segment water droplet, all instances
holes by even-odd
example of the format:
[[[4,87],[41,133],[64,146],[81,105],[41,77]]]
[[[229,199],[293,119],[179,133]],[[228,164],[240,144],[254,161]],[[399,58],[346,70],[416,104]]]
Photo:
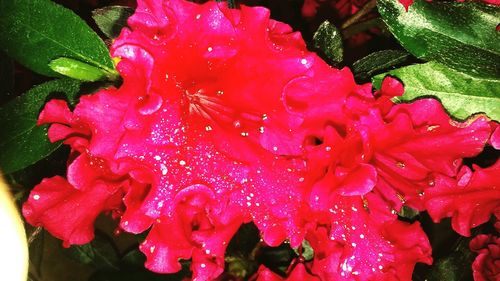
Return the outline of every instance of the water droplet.
[[[150,253],[154,253],[155,250],[155,246],[151,246],[150,249]]]
[[[201,18],[201,14],[197,14],[195,18],[198,20]]]
[[[153,157],[155,158],[154,159],[158,161],[161,160],[161,156],[157,155]]]
[[[236,128],[240,128],[241,126],[241,124],[239,120],[237,120],[233,122],[233,126]]]
[[[359,211],[358,210],[356,207],[352,206],[351,209],[355,212]]]
[[[277,151],[278,149],[278,147],[277,146],[273,146],[272,150],[273,148],[273,151]]]
[[[160,164],[160,168],[162,173],[162,175],[166,175],[168,173],[168,169],[164,164]]]
[[[260,128],[259,126],[259,131],[260,133],[264,133],[265,128],[261,126]]]
[[[328,153],[329,150],[330,152],[332,148],[330,146],[326,146],[325,149]]]
[[[396,161],[396,166],[400,168],[405,168],[405,164],[402,162],[398,161],[397,163]]]
[[[441,126],[439,125],[430,125],[426,128],[428,129],[426,130],[430,132],[435,130]]]
[[[40,199],[40,195],[36,194],[34,195],[33,196],[34,201],[35,200],[39,200]]]
[[[241,132],[241,136],[246,137],[248,137],[249,133],[247,132]]]
[[[206,131],[212,131],[212,127],[209,125],[208,124],[205,128]]]
[[[225,93],[221,90],[218,90],[216,93],[217,96],[221,96]]]
[[[179,165],[183,166],[187,164],[186,163],[184,160],[180,160],[179,163]]]
[[[360,238],[363,239],[365,238],[364,234],[360,234]]]
[[[128,221],[124,221],[123,224],[125,226],[126,226],[130,223]]]
[[[302,58],[300,62],[302,63],[300,64],[306,65],[307,63],[307,59],[303,58],[303,60]]]
[[[208,52],[212,52],[213,50],[213,48],[212,47],[208,47],[207,50]]]
[[[268,118],[267,114],[263,114],[262,116],[262,120],[267,120]]]

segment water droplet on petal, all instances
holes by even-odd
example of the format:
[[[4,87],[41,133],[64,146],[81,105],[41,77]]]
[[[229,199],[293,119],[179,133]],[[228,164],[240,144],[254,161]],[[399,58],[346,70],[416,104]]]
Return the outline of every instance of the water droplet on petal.
[[[36,194],[34,195],[33,196],[34,201],[35,200],[39,200],[40,199],[40,195]]]

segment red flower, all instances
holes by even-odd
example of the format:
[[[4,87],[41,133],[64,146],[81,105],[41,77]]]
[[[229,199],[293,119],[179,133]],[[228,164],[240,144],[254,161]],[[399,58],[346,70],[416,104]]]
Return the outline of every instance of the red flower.
[[[341,0],[337,1],[327,0],[305,0],[302,7],[302,15],[307,18],[312,18],[317,14],[317,10],[321,8],[330,8],[334,10],[340,19],[344,20],[348,17],[354,14],[369,1],[367,0]],[[325,4],[329,4],[329,7],[325,7]]]
[[[306,181],[312,186],[310,196],[311,206],[317,210],[328,210],[331,206],[330,194],[338,194],[346,196],[364,195],[372,191],[378,194],[387,201],[388,208],[399,210],[404,203],[421,211],[425,209],[422,197],[428,189],[440,190],[440,182],[436,182],[434,178],[443,175],[454,177],[457,173],[463,158],[477,155],[483,148],[490,134],[491,128],[485,116],[479,116],[462,123],[452,121],[439,102],[433,99],[425,99],[407,104],[394,105],[389,99],[392,95],[402,93],[399,82],[391,78],[377,94],[378,98],[374,98],[364,86],[356,86],[350,72],[342,71],[344,75],[328,76],[321,76],[323,80],[308,78],[293,81],[287,88],[285,96],[290,108],[303,116],[302,130],[299,134],[305,142],[305,154],[309,171]],[[332,88],[327,85],[342,85],[337,88]],[[303,85],[308,85],[309,92],[304,90]]]
[[[315,256],[313,262],[312,272],[317,275],[323,280],[364,280],[410,280],[415,262],[423,262],[428,264],[432,262],[430,245],[424,233],[418,223],[410,224],[398,221],[396,215],[392,214],[382,201],[373,194],[369,194],[366,198],[356,197],[347,197],[339,196],[330,198],[332,206],[324,220],[319,222],[318,226],[314,228],[307,234],[306,238],[314,249]]]
[[[120,228],[136,234],[152,228],[141,249],[147,256],[146,266],[154,271],[166,273],[180,270],[178,260],[191,258],[195,279],[204,280],[215,278],[222,270],[224,263],[223,256],[227,243],[242,222],[253,220],[262,232],[264,240],[271,245],[277,245],[287,238],[296,246],[303,240],[304,217],[300,213],[308,208],[303,200],[304,162],[300,157],[301,143],[296,142],[293,129],[301,123],[301,116],[290,111],[292,106],[285,103],[283,93],[290,81],[302,77],[327,75],[343,77],[348,72],[332,69],[307,49],[299,34],[292,33],[289,26],[269,19],[269,10],[244,7],[239,10],[231,10],[221,3],[210,2],[201,5],[179,0],[165,1],[139,1],[136,13],[129,20],[130,29],[124,29],[112,48],[112,55],[122,58],[118,66],[124,84],[118,89],[103,90],[93,95],[83,96],[72,113],[61,100],[50,101],[40,116],[40,123],[53,123],[49,131],[49,138],[54,141],[63,139],[72,149],[73,156],[68,167],[67,182],[61,178],[47,180],[35,188],[30,200],[24,206],[26,218],[33,224],[45,226],[68,244],[88,242],[92,237],[92,222],[100,212],[110,210],[121,215]],[[81,216],[66,217],[68,205],[78,208]],[[56,182],[65,188],[49,193]],[[34,200],[38,193],[42,199]]]
[[[437,178],[436,182],[440,182],[440,189],[430,189],[426,197],[426,206],[431,217],[436,221],[438,221],[445,217],[452,217],[452,228],[463,236],[470,236],[470,229],[488,221],[493,214],[500,218],[500,177],[498,176],[500,172],[500,161],[498,161],[493,166],[486,168],[481,168],[474,165],[474,171],[464,165],[460,171],[457,181],[442,177]]]
[[[322,280],[317,277],[318,276],[311,275],[308,271],[306,267],[303,263],[297,263],[288,276],[284,278],[273,272],[264,266],[262,264],[259,268],[258,271],[254,277],[249,280],[262,281],[318,281]]]
[[[475,237],[470,243],[470,249],[478,254],[472,266],[473,272],[473,276],[475,281],[481,281],[500,280],[500,237],[492,235],[486,235],[482,234]]]
[[[167,273],[179,271],[179,259],[192,259],[193,279],[210,281],[223,272],[226,245],[242,223],[253,221],[260,230],[266,243],[274,247],[288,238],[292,246],[299,246],[305,235],[316,252],[311,271],[324,280],[353,280],[357,275],[378,280],[409,279],[416,262],[431,263],[430,246],[418,223],[409,224],[398,221],[394,209],[399,210],[403,203],[423,211],[422,195],[429,190],[439,191],[448,187],[440,178],[451,179],[456,176],[462,159],[478,154],[489,138],[491,127],[484,115],[460,124],[451,120],[437,101],[427,99],[408,104],[394,105],[389,98],[403,92],[401,83],[394,79],[385,80],[380,91],[373,95],[369,84],[357,86],[349,69],[333,69],[307,49],[299,34],[292,33],[289,26],[269,19],[269,11],[263,8],[230,9],[223,3],[208,2],[200,5],[182,0],[154,1],[138,1],[138,7],[112,48],[112,55],[121,59],[118,66],[124,85],[82,97],[72,113],[61,100],[50,101],[40,115],[39,123],[52,123],[48,133],[51,141],[63,140],[72,150],[68,166],[67,180],[57,177],[45,180],[34,189],[22,210],[29,223],[45,227],[68,245],[86,243],[93,237],[93,222],[99,213],[109,211],[120,217],[120,227],[127,232],[138,233],[151,229],[140,248],[147,256],[146,266],[155,272]],[[289,278],[312,278],[302,264],[298,264]]]

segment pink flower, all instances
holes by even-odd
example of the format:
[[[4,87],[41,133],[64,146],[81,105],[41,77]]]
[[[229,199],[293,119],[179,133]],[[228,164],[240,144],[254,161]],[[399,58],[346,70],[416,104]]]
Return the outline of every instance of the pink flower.
[[[486,235],[482,234],[475,237],[470,243],[470,249],[478,254],[478,255],[472,265],[473,272],[473,276],[475,281],[481,281],[500,280],[500,237],[492,235]]]
[[[69,162],[67,180],[59,177],[46,180],[36,187],[23,209],[28,222],[45,227],[68,244],[85,243],[92,239],[93,221],[100,212],[111,210],[120,218],[120,227],[127,232],[138,233],[151,229],[140,249],[147,255],[146,267],[163,274],[180,270],[179,259],[192,259],[193,279],[210,280],[221,274],[224,264],[223,255],[228,242],[241,223],[253,220],[260,230],[267,245],[277,245],[288,239],[295,246],[300,244],[305,234],[303,230],[306,218],[301,214],[309,208],[303,200],[305,163],[300,155],[302,144],[296,141],[294,130],[302,121],[301,116],[292,112],[293,104],[285,103],[283,93],[293,79],[329,75],[342,81],[349,72],[333,69],[308,50],[299,34],[292,32],[289,26],[269,19],[269,11],[263,8],[228,9],[225,4],[212,2],[201,5],[181,0],[164,1],[139,1],[136,13],[129,20],[130,29],[124,29],[112,48],[112,55],[121,59],[117,67],[123,78],[123,85],[118,89],[102,90],[92,95],[83,96],[73,112],[60,100],[50,101],[41,114],[39,123],[51,123],[49,138],[53,141],[62,140],[71,147],[73,156]],[[81,215],[66,218],[70,204]]]
[[[446,217],[452,217],[452,228],[463,236],[470,236],[470,229],[480,225],[488,221],[493,214],[500,218],[500,177],[498,176],[500,172],[500,161],[497,161],[493,166],[486,168],[481,168],[474,165],[474,171],[465,166],[462,167],[456,181],[445,177],[440,177],[435,181],[440,183],[440,189],[431,189],[426,196],[426,206],[431,217],[436,221]]]
[[[489,121],[485,116],[474,117],[462,123],[452,121],[439,102],[433,99],[422,99],[412,103],[395,105],[389,100],[393,95],[402,93],[399,82],[391,78],[384,81],[382,89],[374,97],[366,87],[371,85],[356,86],[350,72],[344,70],[342,76],[321,76],[323,80],[307,78],[293,81],[287,88],[285,95],[290,108],[303,116],[302,131],[297,130],[304,141],[305,156],[309,170],[306,180],[312,187],[310,191],[310,204],[314,209],[325,211],[332,207],[330,197],[336,194],[347,196],[362,196],[370,192],[375,192],[386,201],[388,208],[398,210],[404,204],[419,210],[425,209],[422,197],[428,189],[440,190],[440,182],[436,182],[435,178],[444,175],[448,177],[456,176],[463,158],[475,156],[481,152],[491,132]],[[343,89],[328,87],[333,84],[342,85]],[[306,92],[302,85],[310,85]]]
[[[397,221],[396,212],[404,205],[425,211],[424,194],[429,190],[440,190],[447,185],[435,179],[443,177],[452,178],[456,176],[463,158],[478,155],[487,141],[491,130],[488,119],[484,116],[475,117],[462,123],[452,121],[438,101],[431,99],[420,100],[412,103],[395,105],[389,100],[395,95],[401,95],[403,90],[400,82],[391,78],[384,80],[380,91],[372,95],[366,85],[357,86],[348,70],[343,70],[343,75],[296,79],[289,84],[285,93],[289,107],[302,116],[304,120],[297,131],[304,141],[304,156],[307,160],[308,174],[305,181],[310,185],[308,201],[313,213],[307,217],[315,221],[306,236],[315,251],[312,271],[324,280],[354,280],[358,274],[372,280],[409,280],[416,262],[431,263],[431,249],[426,237],[418,224],[410,225]],[[412,236],[414,244],[407,244],[404,236]],[[326,85],[342,85],[342,91]]]
[[[431,263],[430,245],[418,223],[410,224],[398,221],[396,213],[404,204],[420,210],[425,210],[423,195],[429,191],[442,192],[457,175],[463,158],[477,155],[490,137],[492,126],[484,115],[461,123],[452,121],[437,100],[425,99],[409,104],[394,105],[390,99],[404,91],[401,83],[392,77],[383,81],[381,90],[372,95],[371,84],[357,85],[350,70],[331,68],[316,55],[308,51],[302,38],[287,25],[269,19],[269,11],[263,8],[230,9],[223,3],[210,2],[200,5],[182,0],[142,0],[129,21],[130,29],[124,29],[112,46],[111,54],[121,60],[117,67],[123,78],[123,85],[82,97],[73,111],[61,100],[50,101],[40,115],[39,124],[52,123],[48,135],[51,141],[62,140],[71,147],[67,176],[47,179],[35,187],[23,208],[27,222],[45,227],[67,245],[85,243],[93,239],[93,222],[100,212],[113,212],[123,230],[132,233],[150,232],[139,248],[147,256],[146,267],[162,274],[181,270],[179,260],[192,258],[193,280],[212,280],[223,272],[225,251],[228,243],[241,224],[254,221],[267,245],[275,246],[288,239],[292,247],[298,246],[306,236],[316,252],[310,273],[302,263],[297,264],[287,280],[304,278],[328,280],[354,280],[358,275],[377,280],[409,279],[416,262]],[[262,277],[278,278],[262,268]]]
[[[338,17],[343,20],[354,14],[369,1],[365,0],[342,0],[338,1],[326,0],[305,0],[302,7],[302,15],[307,18],[311,18],[314,17],[319,9],[323,8],[327,9],[327,8],[333,9]],[[329,4],[328,7],[324,4]]]
[[[320,281],[321,279],[309,273],[307,267],[302,263],[297,263],[288,276],[284,278],[265,267],[265,266],[261,265],[258,270],[255,277],[251,278],[251,280],[260,281]]]
[[[313,261],[312,272],[317,275],[323,280],[364,280],[410,280],[415,262],[423,262],[428,264],[432,262],[430,245],[424,233],[418,223],[410,224],[398,221],[397,216],[391,213],[377,195],[370,194],[365,198],[340,196],[330,198],[334,204],[324,219],[314,228],[309,231],[306,238],[314,249],[315,256]]]

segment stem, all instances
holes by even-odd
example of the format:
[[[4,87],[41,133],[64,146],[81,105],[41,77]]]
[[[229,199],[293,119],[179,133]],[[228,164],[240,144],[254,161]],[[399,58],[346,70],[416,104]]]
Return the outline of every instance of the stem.
[[[352,25],[342,31],[343,36],[345,39],[349,38],[354,35],[367,30],[373,27],[380,27],[383,25],[383,21],[379,18],[375,18],[369,20]]]
[[[375,8],[377,4],[377,0],[371,0],[365,4],[360,10],[349,18],[342,24],[341,29],[344,29],[350,26],[358,21],[370,12],[371,12],[373,8]]]
[[[28,245],[29,245],[37,238],[38,234],[42,231],[42,227],[36,227],[35,229],[30,235],[28,239]]]

